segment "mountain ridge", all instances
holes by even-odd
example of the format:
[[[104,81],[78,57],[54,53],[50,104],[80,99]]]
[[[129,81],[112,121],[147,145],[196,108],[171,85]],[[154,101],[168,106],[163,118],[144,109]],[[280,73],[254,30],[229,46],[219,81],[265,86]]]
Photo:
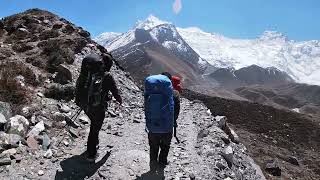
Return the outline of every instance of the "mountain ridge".
[[[161,20],[151,14],[145,21],[139,21],[134,28],[128,31],[129,32],[138,27],[143,28],[147,30],[160,28],[164,25],[174,26],[181,37],[199,56],[202,62],[211,69],[209,66],[213,66],[219,68],[233,68],[238,69],[252,65],[257,65],[264,68],[273,67],[285,72],[293,79],[298,82],[303,83],[320,85],[320,41],[316,40],[304,41],[297,41],[290,40],[282,33],[274,31],[265,31],[258,37],[254,39],[237,39],[229,38],[220,34],[206,32],[197,27],[182,28],[176,27],[172,23]],[[104,46],[111,50],[111,51],[124,45],[135,38],[131,35],[126,34],[129,38],[115,40]]]

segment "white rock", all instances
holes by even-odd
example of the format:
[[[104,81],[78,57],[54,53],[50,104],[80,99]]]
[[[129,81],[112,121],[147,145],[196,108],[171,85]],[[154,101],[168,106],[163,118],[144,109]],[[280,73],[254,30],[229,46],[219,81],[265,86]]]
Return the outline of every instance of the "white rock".
[[[39,176],[43,176],[44,175],[44,171],[40,170],[39,169],[38,174]]]
[[[226,116],[216,116],[215,119],[218,123],[218,127],[222,129],[226,126],[227,119]]]
[[[41,132],[45,130],[44,122],[42,121],[40,121],[40,122],[36,124],[32,130],[28,133],[27,137],[31,137],[30,136],[34,137],[38,136]]]
[[[66,140],[63,141],[63,142],[65,146],[69,146],[69,142]]]
[[[12,134],[17,134],[23,137],[25,136],[29,128],[29,123],[27,119],[24,116],[18,115],[15,116],[10,118],[6,128],[7,133]]]
[[[225,159],[227,162],[229,167],[231,167],[233,163],[233,150],[231,146],[228,146],[223,150],[222,155]]]
[[[7,122],[6,118],[5,117],[1,112],[0,115],[0,128],[4,126]]]
[[[38,92],[37,95],[38,96],[42,98],[44,97],[44,94],[40,92]]]
[[[64,104],[63,104],[58,107],[60,107],[59,110],[64,113],[67,113],[71,111],[71,108]]]
[[[89,120],[90,121],[88,117],[86,115],[82,115],[84,116],[79,117],[79,121],[84,124],[89,124]]]
[[[53,157],[53,153],[51,149],[49,149],[45,152],[44,156],[45,158],[50,159]]]
[[[21,112],[23,116],[28,117],[30,116],[30,107],[23,107],[21,111]]]
[[[208,108],[207,113],[208,115],[212,115],[210,108],[209,110]]]
[[[10,155],[8,156],[14,155],[18,152],[17,151],[15,148],[11,148],[11,149],[6,150],[1,153],[3,155]]]

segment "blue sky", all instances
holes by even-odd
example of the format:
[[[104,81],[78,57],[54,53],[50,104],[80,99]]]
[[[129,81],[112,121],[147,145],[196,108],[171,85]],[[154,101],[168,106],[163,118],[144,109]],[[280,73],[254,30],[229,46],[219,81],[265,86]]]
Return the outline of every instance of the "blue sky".
[[[173,23],[180,27],[186,27],[197,26],[205,31],[219,33],[229,37],[238,38],[255,38],[261,35],[264,30],[275,30],[283,33],[290,38],[298,41],[303,40],[320,39],[320,0],[181,0],[182,7],[179,13],[173,12],[173,4],[175,0],[0,0],[0,17],[6,16],[23,11],[30,8],[39,8],[48,10],[57,14],[88,30],[94,36],[106,31],[120,32],[124,32],[131,28],[138,19],[142,20],[152,14],[162,19]]]

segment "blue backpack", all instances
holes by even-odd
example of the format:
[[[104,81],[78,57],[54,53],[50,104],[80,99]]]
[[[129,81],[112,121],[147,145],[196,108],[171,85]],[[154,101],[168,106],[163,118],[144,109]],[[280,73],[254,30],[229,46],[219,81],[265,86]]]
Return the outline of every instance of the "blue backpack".
[[[173,87],[171,81],[167,76],[161,75],[153,75],[145,78],[145,89],[144,93],[145,101],[145,108],[146,126],[148,131],[152,133],[167,133],[172,132],[174,121],[174,110],[173,91]]]

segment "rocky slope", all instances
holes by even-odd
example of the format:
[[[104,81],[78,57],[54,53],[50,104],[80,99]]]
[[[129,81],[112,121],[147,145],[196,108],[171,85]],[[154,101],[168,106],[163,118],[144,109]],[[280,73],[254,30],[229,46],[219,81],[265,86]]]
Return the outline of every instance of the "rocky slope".
[[[190,100],[200,100],[210,109],[213,115],[222,115],[227,116],[230,123],[238,133],[241,141],[248,147],[249,154],[253,156],[257,162],[266,174],[267,179],[319,179],[320,175],[319,149],[320,129],[319,119],[289,111],[280,110],[272,107],[244,101],[239,101],[208,96],[190,91],[186,91],[182,94]],[[270,166],[279,168],[273,171],[268,170],[269,165]],[[278,175],[279,177],[270,176],[270,174]]]
[[[0,31],[1,45],[0,50],[1,72],[0,101],[7,101],[0,104],[0,179],[130,179],[170,179],[175,178],[186,179],[265,179],[259,168],[247,154],[246,148],[238,140],[235,133],[225,133],[222,129],[231,131],[229,127],[221,117],[214,118],[203,104],[182,99],[182,108],[179,123],[178,133],[181,143],[177,145],[173,139],[170,155],[170,165],[163,169],[159,169],[157,174],[150,173],[148,166],[148,150],[144,119],[142,91],[135,85],[128,73],[124,72],[120,66],[115,65],[111,71],[120,89],[124,102],[122,107],[118,108],[112,101],[108,109],[106,118],[100,136],[100,159],[94,164],[88,164],[84,159],[85,143],[89,128],[89,119],[81,113],[78,119],[70,119],[78,110],[72,100],[75,81],[78,75],[82,57],[90,53],[106,53],[105,49],[94,42],[90,39],[90,34],[81,28],[49,12],[37,9],[32,9],[0,20]]]

